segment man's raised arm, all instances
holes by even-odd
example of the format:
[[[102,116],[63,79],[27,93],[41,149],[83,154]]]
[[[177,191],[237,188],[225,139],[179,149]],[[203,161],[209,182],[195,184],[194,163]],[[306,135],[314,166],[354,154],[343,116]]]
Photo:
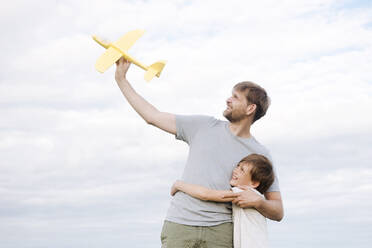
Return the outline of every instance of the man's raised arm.
[[[175,115],[169,113],[161,112],[148,102],[133,89],[130,84],[126,78],[126,74],[130,66],[130,62],[126,61],[124,58],[120,58],[118,62],[116,62],[117,67],[115,74],[115,79],[121,91],[130,104],[133,108],[147,123],[155,126],[163,130],[172,134],[176,134],[176,124]]]

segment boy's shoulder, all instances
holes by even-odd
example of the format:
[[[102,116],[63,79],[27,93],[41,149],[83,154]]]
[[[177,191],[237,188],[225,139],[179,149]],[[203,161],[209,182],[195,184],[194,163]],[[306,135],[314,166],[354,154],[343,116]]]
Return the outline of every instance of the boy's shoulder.
[[[245,191],[237,187],[233,187],[231,190],[235,193],[239,193]],[[253,188],[251,188],[252,191],[256,193],[262,197],[264,196],[260,193],[260,192]]]

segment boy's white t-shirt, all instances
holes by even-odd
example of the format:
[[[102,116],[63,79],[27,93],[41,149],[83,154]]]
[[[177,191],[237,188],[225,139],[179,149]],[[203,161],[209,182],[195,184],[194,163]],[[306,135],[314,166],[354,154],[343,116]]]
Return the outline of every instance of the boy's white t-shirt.
[[[234,233],[234,248],[268,248],[268,236],[266,218],[255,209],[253,208],[241,208],[233,204],[233,211]],[[231,190],[236,193],[244,191],[236,187]],[[254,189],[251,189],[258,194],[263,197],[264,196]]]

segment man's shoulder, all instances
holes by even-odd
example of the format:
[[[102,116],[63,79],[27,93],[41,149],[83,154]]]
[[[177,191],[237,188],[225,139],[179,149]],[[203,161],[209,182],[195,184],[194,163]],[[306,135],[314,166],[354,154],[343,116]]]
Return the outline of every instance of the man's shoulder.
[[[220,121],[214,117],[209,115],[197,114],[175,114],[176,118],[185,118],[193,120],[211,121]]]
[[[224,121],[218,119],[213,116],[207,115],[196,114],[194,115],[178,115],[180,119],[181,118],[189,118],[195,122],[203,123],[205,127],[211,127],[221,125]]]

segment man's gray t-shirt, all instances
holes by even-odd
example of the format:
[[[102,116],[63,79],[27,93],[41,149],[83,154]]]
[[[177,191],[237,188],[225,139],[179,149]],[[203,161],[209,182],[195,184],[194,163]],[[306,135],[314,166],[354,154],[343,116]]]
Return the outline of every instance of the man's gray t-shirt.
[[[189,146],[189,153],[182,177],[184,182],[200,185],[211,189],[220,190],[229,190],[232,171],[240,160],[250,154],[255,153],[263,155],[271,160],[268,150],[256,141],[253,137],[249,138],[243,138],[233,135],[228,127],[229,122],[220,120],[207,116],[195,115],[191,116],[181,115],[176,115],[176,139],[185,141]],[[175,195],[172,200],[166,216],[166,220],[181,224],[197,226],[212,226],[227,222],[232,222],[232,214],[231,203],[221,203],[199,200],[179,191]],[[279,191],[277,176],[274,182],[267,192]]]

